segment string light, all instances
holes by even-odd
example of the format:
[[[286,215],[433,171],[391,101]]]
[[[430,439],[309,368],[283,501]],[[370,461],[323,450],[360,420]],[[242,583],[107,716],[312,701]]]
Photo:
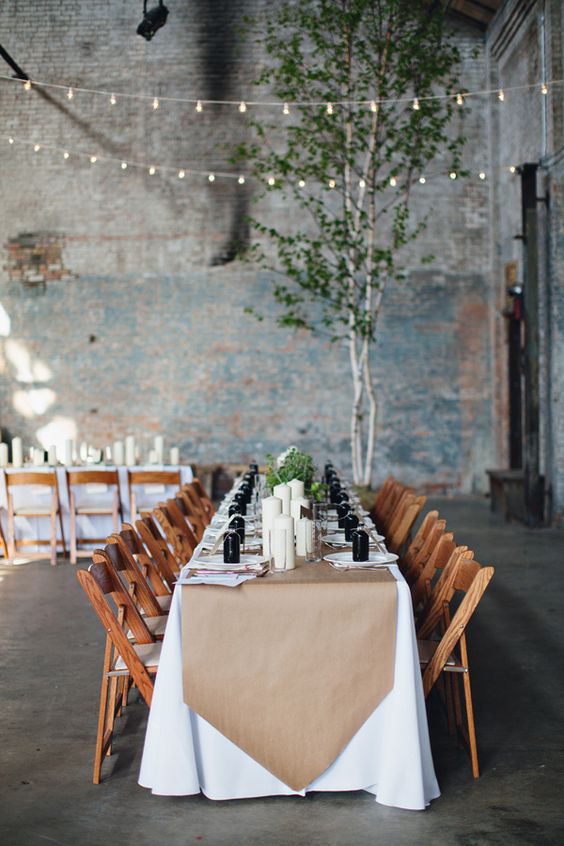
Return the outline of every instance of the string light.
[[[209,183],[210,182],[214,182],[215,180],[215,175],[212,173],[211,172],[208,176]]]
[[[498,100],[502,102],[505,100],[505,94],[503,89],[499,89],[498,94]]]
[[[198,100],[195,107],[196,112],[200,112],[199,113],[203,111],[203,106],[201,100]]]
[[[70,154],[69,153],[68,151],[64,151],[63,153],[63,157],[66,161],[68,159]]]
[[[284,115],[289,115],[290,113],[290,109],[288,103],[284,103],[283,108],[282,110]]]
[[[238,184],[242,185],[245,184],[245,179],[243,175],[240,175],[238,178]]]
[[[14,141],[13,137],[9,137],[8,140],[8,142],[11,146],[14,142]]]
[[[152,106],[154,110],[157,110],[159,107],[159,101],[157,97],[154,97],[153,100]]]
[[[332,115],[333,113],[333,104],[329,102],[326,106],[326,112],[328,115]]]
[[[180,179],[184,179],[185,177],[185,171],[182,169],[178,171],[178,178]]]
[[[464,105],[464,98],[462,94],[463,93],[458,93],[456,97],[456,103],[460,106]]]
[[[40,150],[41,148],[39,144],[35,144],[33,148],[35,152],[41,151]]]
[[[305,187],[305,180],[301,179],[300,179],[298,183],[299,187],[301,188]]]
[[[375,100],[372,100],[370,103],[370,108],[371,112],[375,113],[377,110],[377,104]]]
[[[149,175],[155,175],[156,171],[156,169],[154,166],[150,166],[149,169]]]
[[[90,158],[90,160],[91,164],[92,164],[96,163],[97,159],[98,158],[94,155],[93,154]]]
[[[546,83],[544,81],[541,86],[541,94],[546,95],[548,94],[548,87]]]
[[[328,183],[330,189],[336,188],[335,187],[336,183],[334,179],[330,179]]]
[[[419,181],[421,184],[425,184],[426,182],[426,178],[423,176],[422,175],[419,179]]]
[[[72,87],[69,87],[68,91],[67,92],[67,99],[72,100],[74,96],[74,93]]]
[[[126,170],[128,166],[127,163],[128,162],[122,161],[121,164],[121,168],[122,170]]]
[[[112,106],[116,104],[117,100],[115,94],[112,93],[110,97],[110,103]]]
[[[418,98],[414,98],[412,106],[413,110],[420,110],[420,103]]]
[[[269,177],[268,180],[268,185],[270,186],[274,186],[275,184],[275,180],[273,177]]]
[[[360,179],[359,182],[359,187],[363,189],[364,187],[365,189],[366,184],[364,179]]]
[[[396,187],[397,183],[397,180],[395,176],[392,176],[389,181],[390,186],[392,187]]]
[[[455,180],[457,177],[457,173],[453,171],[452,170],[449,174],[449,176],[451,180]]]
[[[28,79],[24,82],[23,87],[26,91],[32,90],[31,89],[32,85],[30,80]]]
[[[245,113],[247,110],[247,106],[245,102],[243,101],[241,101],[238,108],[240,113]]]
[[[514,165],[510,165],[512,166],[509,166],[509,171],[512,175],[513,174],[516,172],[516,167]]]
[[[483,171],[482,170],[479,174],[479,178],[482,180],[485,180],[486,176],[486,173]]]

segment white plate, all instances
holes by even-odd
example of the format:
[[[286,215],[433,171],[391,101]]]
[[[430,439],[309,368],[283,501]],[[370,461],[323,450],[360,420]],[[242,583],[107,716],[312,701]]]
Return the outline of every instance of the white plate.
[[[351,546],[353,541],[346,541],[344,531],[338,531],[322,537],[322,541],[330,545],[341,546]],[[369,540],[371,545],[384,541],[384,537],[380,535],[375,535],[369,534]]]
[[[385,552],[378,552],[371,550],[367,561],[359,562],[353,561],[352,556],[352,551],[345,551],[332,553],[324,557],[324,560],[331,562],[332,564],[350,567],[372,567],[376,565],[385,565],[393,563],[399,559],[396,554]]]
[[[217,554],[200,557],[192,562],[190,562],[190,569],[196,569],[239,570],[244,570],[249,568],[258,569],[262,569],[262,564],[268,560],[264,557],[260,555],[241,554],[239,564],[231,564],[224,562],[222,553],[215,553]]]
[[[262,539],[255,537],[245,537],[244,543],[245,547],[256,548],[262,548]],[[213,546],[217,539],[217,534],[208,534],[207,532],[203,539],[202,543],[204,549],[211,549]]]

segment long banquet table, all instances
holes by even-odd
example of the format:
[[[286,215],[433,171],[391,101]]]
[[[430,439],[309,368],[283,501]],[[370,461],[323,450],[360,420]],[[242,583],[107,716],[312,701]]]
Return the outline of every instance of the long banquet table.
[[[182,619],[182,591],[240,591],[241,587],[191,586],[176,585],[162,649],[145,741],[139,783],[159,795],[188,795],[203,792],[209,799],[222,800],[277,795],[303,795],[310,791],[338,791],[365,790],[373,794],[378,802],[385,805],[414,810],[423,809],[440,794],[432,761],[409,589],[397,566],[389,565],[397,587],[397,615],[393,687],[372,712],[330,766],[301,790],[292,789],[185,704],[183,690]],[[261,720],[261,710],[268,708],[268,702],[259,701],[256,707],[256,719]],[[214,626],[211,620],[205,636],[213,637]],[[249,648],[249,672],[252,673],[252,649]],[[286,576],[267,576],[262,578],[286,579]],[[208,673],[214,673],[215,667],[211,663]],[[346,595],[347,584],[341,588]]]
[[[69,518],[69,503],[65,471],[97,471],[118,470],[121,498],[122,512],[125,520],[130,520],[127,475],[127,466],[88,465],[87,466],[57,467],[58,489],[67,549],[70,535]],[[111,515],[93,515],[77,515],[77,532],[79,537],[107,537],[113,530]],[[112,508],[112,493],[106,485],[91,484],[75,488],[77,505],[85,505]],[[18,517],[15,522],[16,538],[21,539],[49,539],[49,519]],[[38,486],[13,488],[14,503],[16,507],[25,499],[25,503],[40,506],[50,504],[50,489]],[[180,471],[181,484],[188,483],[193,479],[192,469],[190,465],[163,466],[147,465],[128,468],[137,471]],[[165,497],[165,486],[148,484],[143,486],[145,490],[143,497],[144,504],[156,504]],[[3,477],[0,481],[0,521],[6,538],[7,536],[7,504],[5,483]],[[13,472],[48,472],[54,469],[48,466],[7,469],[2,469],[2,474]],[[28,550],[33,551],[33,546],[27,546]]]

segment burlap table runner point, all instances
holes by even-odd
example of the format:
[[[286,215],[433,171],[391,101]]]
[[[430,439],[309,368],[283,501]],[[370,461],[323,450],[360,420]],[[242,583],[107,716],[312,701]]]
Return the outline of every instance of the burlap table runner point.
[[[397,612],[397,586],[393,575],[386,570],[338,572],[324,562],[302,566],[287,574],[258,578],[235,588],[215,586],[182,586],[183,691],[186,704],[236,745],[293,790],[301,791],[331,765],[393,687]]]

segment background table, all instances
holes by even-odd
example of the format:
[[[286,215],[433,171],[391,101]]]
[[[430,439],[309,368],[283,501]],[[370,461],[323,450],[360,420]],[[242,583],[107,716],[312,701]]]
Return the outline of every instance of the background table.
[[[394,687],[331,766],[298,795],[314,790],[325,791],[366,790],[373,794],[381,804],[408,809],[424,809],[429,802],[440,795],[432,761],[409,589],[397,567],[391,566],[398,588],[397,630]],[[160,661],[146,735],[139,783],[158,795],[187,795],[202,792],[210,799],[233,799],[273,795],[296,795],[293,791],[246,754],[190,709],[183,702],[181,636],[181,591],[178,587],[174,593]],[[261,703],[257,703],[257,720],[260,716]]]
[[[191,465],[148,465],[128,467],[124,466],[82,465],[69,467],[57,466],[57,471],[60,505],[62,513],[66,544],[68,551],[70,535],[68,493],[66,479],[66,470],[74,471],[104,471],[117,469],[119,477],[122,509],[124,521],[130,520],[130,510],[127,471],[180,471],[181,484],[189,483],[193,477]],[[77,515],[77,537],[105,537],[114,532],[111,515]],[[16,539],[49,539],[49,520],[45,518],[35,518],[15,517]],[[107,506],[111,509],[113,492],[113,488],[97,491],[86,485],[75,487],[76,505]],[[26,504],[32,503],[38,506],[50,504],[51,490],[34,487],[12,488],[15,506],[25,499]],[[39,467],[11,468],[4,469],[0,483],[0,518],[4,534],[7,540],[7,503],[4,473],[17,472],[50,472],[54,468],[46,466]],[[143,498],[143,503],[155,505],[174,493],[173,487],[142,485],[146,489]],[[26,551],[40,550],[45,552],[45,547],[34,547],[30,545],[25,547]],[[24,551],[19,551],[18,555],[24,555]]]

